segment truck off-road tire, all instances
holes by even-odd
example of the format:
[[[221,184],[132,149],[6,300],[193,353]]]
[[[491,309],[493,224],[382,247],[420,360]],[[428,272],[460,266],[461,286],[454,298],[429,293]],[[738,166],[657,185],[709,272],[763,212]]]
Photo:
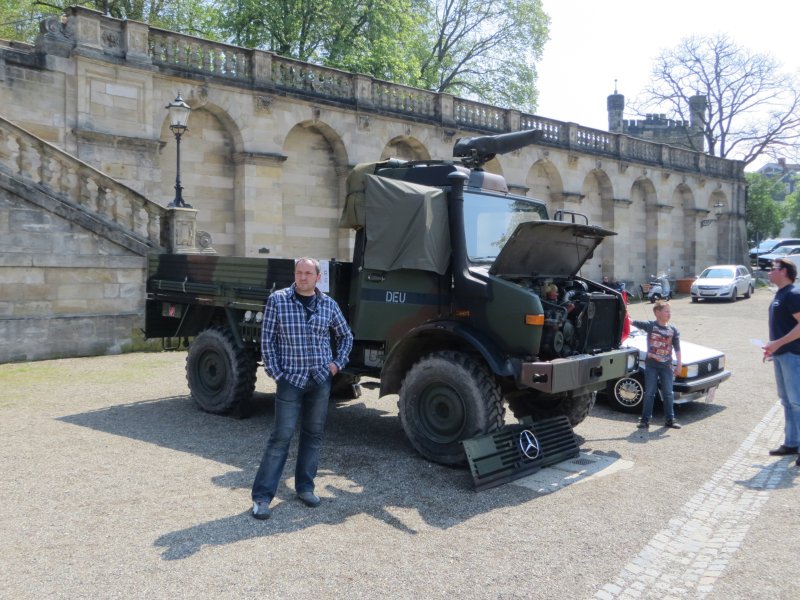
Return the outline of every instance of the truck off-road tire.
[[[532,396],[518,395],[509,399],[509,406],[517,419],[527,416],[537,420],[555,417],[563,415],[567,417],[572,427],[576,426],[586,418],[595,404],[596,392],[580,395],[574,397],[560,396],[543,399],[536,399]]]
[[[466,463],[466,456],[460,441],[498,430],[503,426],[505,411],[499,386],[489,372],[476,361],[463,353],[446,351],[430,354],[420,359],[407,373],[400,390],[398,407],[402,426],[410,442],[419,453],[429,460],[446,465],[457,465]]]
[[[359,384],[360,377],[342,373],[337,373],[332,380],[330,396],[331,400],[340,401],[356,399],[361,396],[361,388]]]
[[[252,397],[255,387],[257,363],[256,353],[251,349],[238,347],[231,334],[226,330],[219,328],[211,328],[201,332],[192,342],[189,348],[186,361],[186,377],[193,400],[205,411],[216,414],[228,413],[238,402],[246,402]]]
[[[613,408],[622,412],[629,413],[641,413],[644,397],[644,383],[641,375],[635,375],[633,376],[628,376],[608,382],[606,390],[606,394],[609,402]]]

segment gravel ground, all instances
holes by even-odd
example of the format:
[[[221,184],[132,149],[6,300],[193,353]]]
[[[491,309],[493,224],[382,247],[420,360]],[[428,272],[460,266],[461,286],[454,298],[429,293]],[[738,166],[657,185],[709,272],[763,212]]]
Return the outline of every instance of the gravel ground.
[[[771,367],[760,362],[760,350],[749,340],[766,336],[766,310],[772,293],[760,289],[752,299],[730,304],[690,304],[687,298],[673,302],[673,320],[686,339],[726,350],[734,377],[720,388],[715,404],[698,403],[679,408],[678,417],[686,426],[678,432],[654,428],[646,435],[634,428],[635,417],[614,412],[601,402],[576,432],[585,440],[582,449],[631,462],[633,467],[546,494],[513,484],[475,493],[468,471],[441,467],[421,459],[405,440],[397,415],[395,396],[378,399],[374,390],[332,409],[317,485],[324,504],[309,510],[293,497],[291,475],[279,492],[272,519],[261,523],[249,517],[249,490],[272,418],[272,383],[260,374],[252,417],[241,419],[204,414],[188,399],[182,353],[142,354],[0,365],[0,454],[3,464],[0,492],[0,592],[2,598],[570,598],[604,597],[625,570],[700,490],[717,484],[739,489],[743,483],[725,480],[740,447],[776,405]],[[732,515],[743,528],[711,588],[672,592],[673,597],[797,599],[800,589],[791,569],[800,550],[800,526],[795,473],[788,461],[747,454],[746,465],[770,470],[773,484],[760,492],[747,517]],[[764,444],[780,438],[780,422],[761,425]],[[648,303],[630,307],[635,319],[652,315]],[[639,597],[668,597],[650,591]]]

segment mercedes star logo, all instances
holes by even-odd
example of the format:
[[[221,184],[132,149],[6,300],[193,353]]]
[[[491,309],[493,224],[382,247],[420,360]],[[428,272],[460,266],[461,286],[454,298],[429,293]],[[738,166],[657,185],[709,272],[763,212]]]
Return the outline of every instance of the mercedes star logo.
[[[519,443],[520,449],[525,456],[532,460],[536,459],[540,454],[540,445],[538,440],[532,431],[526,429],[519,433]]]

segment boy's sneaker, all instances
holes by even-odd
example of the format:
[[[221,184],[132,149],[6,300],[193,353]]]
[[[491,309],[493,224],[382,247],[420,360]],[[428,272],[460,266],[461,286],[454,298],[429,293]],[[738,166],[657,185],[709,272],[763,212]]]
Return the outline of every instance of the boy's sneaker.
[[[637,428],[642,429],[649,429],[649,421],[648,419],[640,418],[637,424]]]
[[[681,429],[681,425],[675,421],[673,420],[667,420],[665,423],[665,427],[675,429]]]
[[[270,518],[272,512],[269,506],[269,502],[263,501],[253,501],[252,515],[253,517],[260,520],[265,520]]]

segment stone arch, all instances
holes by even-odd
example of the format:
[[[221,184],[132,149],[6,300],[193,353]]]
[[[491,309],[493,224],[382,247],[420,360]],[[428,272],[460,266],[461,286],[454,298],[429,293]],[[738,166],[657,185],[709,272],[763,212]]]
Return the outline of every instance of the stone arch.
[[[638,283],[649,280],[650,275],[656,274],[658,267],[658,245],[660,234],[658,227],[658,201],[655,186],[649,178],[642,176],[635,180],[631,187],[630,197],[631,203],[631,213],[628,225],[629,237],[628,253],[629,259],[628,266],[633,280]]]
[[[413,137],[404,135],[395,137],[388,142],[381,153],[381,160],[385,160],[389,158],[395,158],[409,161],[430,160],[431,158],[429,151],[420,141]]]
[[[183,190],[182,195],[185,202],[197,210],[197,229],[211,233],[214,248],[219,255],[229,256],[234,254],[238,232],[236,222],[236,204],[234,152],[237,138],[242,142],[238,127],[218,110],[207,110],[212,106],[208,105],[191,111],[186,132],[182,135],[180,150],[180,177]],[[177,146],[175,137],[169,127],[169,118],[166,114],[161,126],[160,139],[164,145],[160,156],[162,183],[159,201],[165,206],[174,200],[177,158]]]
[[[282,152],[286,157],[282,170],[280,187],[282,199],[280,221],[282,228],[282,242],[278,250],[279,256],[289,258],[306,255],[322,259],[335,258],[349,261],[351,246],[349,231],[337,228],[344,197],[344,183],[348,170],[347,152],[341,138],[328,124],[315,120],[300,122],[292,127],[284,140]]]
[[[616,231],[613,196],[614,198],[613,185],[607,173],[599,168],[595,168],[585,176],[581,189],[581,205],[583,209],[578,210],[586,215],[590,223]],[[625,274],[615,272],[615,254],[618,236],[613,236],[605,239],[593,257],[584,266],[583,275],[600,281],[603,275],[607,275],[613,279],[623,279]]]
[[[563,195],[563,182],[558,170],[550,160],[546,159],[541,159],[532,164],[526,175],[527,196],[546,202],[550,215],[556,210],[563,207],[562,197]]]
[[[676,278],[685,278],[692,277],[697,271],[697,237],[699,225],[697,217],[698,212],[696,207],[694,194],[692,190],[686,183],[682,182],[676,186],[673,191],[671,203],[674,208],[672,222],[672,256],[676,258],[673,266],[673,272]]]

